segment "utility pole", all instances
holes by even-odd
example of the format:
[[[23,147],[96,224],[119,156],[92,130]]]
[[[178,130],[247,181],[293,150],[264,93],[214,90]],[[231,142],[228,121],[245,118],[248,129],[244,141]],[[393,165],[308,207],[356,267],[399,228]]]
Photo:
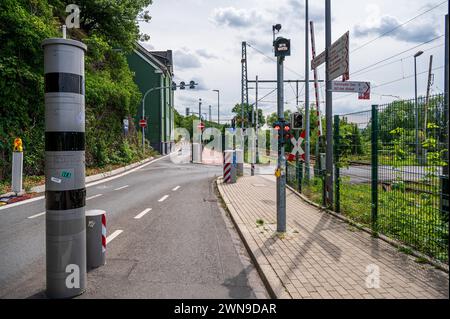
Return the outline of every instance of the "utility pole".
[[[220,90],[216,89],[218,90],[212,90],[217,93],[218,97],[217,104],[217,111],[218,109],[217,118],[217,122],[220,126]]]
[[[209,121],[212,122],[211,113],[211,105],[209,105]]]
[[[247,46],[246,41],[242,42],[242,60],[241,58],[242,69],[241,76],[242,74],[241,85],[241,127],[243,130],[244,126],[244,104],[245,102],[248,106],[248,84],[247,63]]]
[[[415,147],[416,159],[420,164],[419,143],[419,118],[418,97],[417,76],[417,57],[421,56],[424,52],[422,51],[418,51],[414,56],[414,65],[415,93],[415,112],[414,110],[415,116]]]
[[[309,2],[310,1],[306,0],[305,9],[305,119],[306,123],[305,127],[306,131],[305,138],[305,160],[306,172],[305,177],[308,182],[310,178],[310,106],[309,83],[310,62],[309,59]]]
[[[256,87],[255,91],[256,99],[255,103],[256,115],[255,125],[256,137],[256,163],[259,164],[259,152],[258,148],[259,146],[258,142],[259,126],[259,120],[258,101],[258,76],[256,76]]]
[[[429,68],[427,86],[424,115],[424,120],[423,135],[425,140],[427,135],[428,110],[431,86],[432,86],[433,76],[432,72],[433,60],[433,55],[430,55]]]
[[[331,25],[331,0],[325,0],[325,14],[326,50],[326,165],[325,188],[326,206],[332,209],[334,200],[333,199],[333,139],[332,110],[333,112],[332,101],[333,93],[332,95],[330,72],[331,70],[329,60],[330,50],[332,42]]]
[[[277,231],[281,233],[286,231],[286,182],[285,167],[286,163],[285,154],[285,149],[284,145],[279,145],[279,149],[277,167],[281,171],[281,175],[277,179]],[[277,89],[277,108],[278,118],[280,122],[284,120],[284,81],[283,83],[284,71],[283,67],[284,61],[284,57],[281,56],[277,58],[277,82],[278,80]]]
[[[449,119],[449,93],[448,86],[450,85],[449,80],[449,39],[449,17],[448,13],[445,17],[445,82],[444,86],[445,90],[444,96],[445,102],[444,110],[445,118],[444,116],[445,122],[446,132],[443,134],[446,135],[446,141],[444,141],[444,145],[446,145],[446,152],[445,159],[447,160],[447,164],[443,168],[443,175],[447,176],[447,181],[448,183],[449,172],[449,168],[448,163],[449,159],[449,148],[448,150],[450,144],[449,140],[450,136]],[[449,11],[450,9],[450,3],[449,5]]]
[[[277,198],[277,233],[286,233],[286,164],[284,139],[285,137],[285,129],[286,125],[284,115],[284,63],[285,57],[290,55],[290,40],[279,37],[274,42],[275,55],[277,59],[277,107],[279,131],[278,134],[278,156],[276,176]],[[282,25],[275,25],[273,28],[273,32],[280,31]]]
[[[201,106],[202,104],[202,100],[200,97],[199,100],[199,114],[198,112],[200,123],[204,122],[202,120]],[[203,147],[201,146],[203,142],[202,137],[202,133],[200,139],[201,142],[200,147]]]

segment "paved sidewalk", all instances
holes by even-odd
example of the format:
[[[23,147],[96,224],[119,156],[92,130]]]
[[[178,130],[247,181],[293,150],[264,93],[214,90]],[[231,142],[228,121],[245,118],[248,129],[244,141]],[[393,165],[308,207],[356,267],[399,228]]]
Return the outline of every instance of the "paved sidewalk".
[[[217,183],[220,192],[245,243],[256,261],[262,277],[272,294],[279,298],[409,298],[449,298],[449,279],[448,274],[429,265],[416,263],[414,257],[402,253],[386,242],[371,237],[368,233],[358,230],[341,220],[305,202],[291,191],[287,189],[287,210],[288,232],[282,240],[276,234],[276,224],[275,177],[247,176],[238,179],[237,184],[223,184],[220,178]],[[379,269],[379,288],[370,288],[377,284],[375,275]]]

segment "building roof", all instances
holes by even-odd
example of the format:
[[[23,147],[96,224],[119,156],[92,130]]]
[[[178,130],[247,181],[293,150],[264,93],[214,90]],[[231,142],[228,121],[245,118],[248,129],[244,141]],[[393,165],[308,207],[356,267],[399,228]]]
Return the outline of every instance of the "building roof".
[[[172,50],[169,50],[165,51],[150,51],[150,53],[154,56],[162,63],[166,66],[172,75],[173,75],[173,59]]]
[[[162,51],[149,51],[140,44],[136,42],[136,50],[140,53],[144,55],[152,64],[161,71],[173,77],[173,65],[172,50]]]

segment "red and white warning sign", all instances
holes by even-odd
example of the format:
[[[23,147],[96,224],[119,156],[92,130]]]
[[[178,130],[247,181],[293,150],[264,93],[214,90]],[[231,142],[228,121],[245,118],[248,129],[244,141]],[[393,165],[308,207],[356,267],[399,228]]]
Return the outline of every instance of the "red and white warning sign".
[[[140,127],[145,128],[147,127],[147,120],[145,119],[141,119],[139,122]]]

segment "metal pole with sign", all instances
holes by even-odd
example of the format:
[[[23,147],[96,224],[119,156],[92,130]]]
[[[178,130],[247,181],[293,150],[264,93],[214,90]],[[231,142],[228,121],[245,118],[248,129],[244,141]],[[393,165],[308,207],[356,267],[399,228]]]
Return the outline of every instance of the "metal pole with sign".
[[[286,232],[286,162],[284,140],[278,146],[278,156],[276,176],[277,198],[277,232],[282,233]],[[284,61],[286,56],[290,56],[290,40],[280,37],[274,41],[275,55],[277,58],[277,110],[279,123],[284,123]],[[279,134],[283,137],[284,126],[279,130]]]
[[[306,0],[305,7],[305,123],[306,134],[305,141],[305,164],[306,172],[305,177],[308,182],[310,178],[310,106],[309,83],[309,71],[310,73],[309,64],[309,8],[309,4],[308,0]]]
[[[85,179],[85,106],[84,73],[84,56],[87,49],[86,45],[78,41],[54,38],[43,40],[44,56],[45,94],[45,166],[46,234],[46,272],[47,296],[54,298],[69,298],[83,293],[86,287],[86,240],[85,217],[86,196]]]
[[[333,146],[332,101],[331,81],[334,79],[331,77],[332,67],[330,62],[331,52],[331,0],[326,0],[326,12],[325,16],[326,32],[326,48],[325,52],[326,62],[326,170],[325,183],[326,207],[332,207],[333,203]]]

